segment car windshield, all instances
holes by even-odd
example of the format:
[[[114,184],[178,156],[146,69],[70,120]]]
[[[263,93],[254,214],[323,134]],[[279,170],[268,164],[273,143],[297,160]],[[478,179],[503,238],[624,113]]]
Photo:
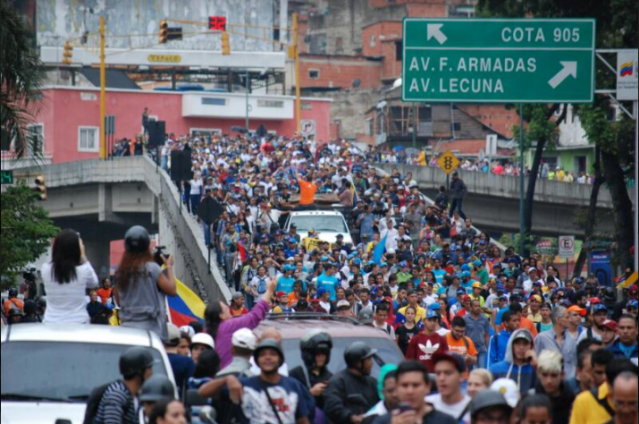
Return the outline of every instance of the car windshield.
[[[92,390],[107,383],[121,379],[119,371],[119,356],[131,346],[122,345],[70,343],[16,342],[2,344],[1,354],[1,399],[25,400],[42,398],[49,400],[55,399],[82,402],[86,402]],[[161,355],[157,350],[150,350],[156,360],[154,372],[160,375],[167,375]]]
[[[381,338],[362,338],[357,340],[365,343],[372,348],[378,350],[377,356],[386,364],[398,364],[402,362],[404,358],[401,352],[392,340]],[[329,370],[334,374],[343,371],[346,367],[344,359],[344,353],[347,347],[351,345],[355,340],[352,338],[333,338],[333,349],[331,353],[331,360],[329,366]],[[300,339],[284,339],[283,344],[287,367],[291,370],[303,364],[300,348]],[[372,373],[373,377],[377,378],[380,370],[379,364],[375,363]]]
[[[295,216],[291,218],[291,223],[296,225],[299,232],[307,232],[310,230],[314,230],[320,233],[324,232],[337,233],[343,233],[341,234],[349,233],[344,221],[341,216]]]

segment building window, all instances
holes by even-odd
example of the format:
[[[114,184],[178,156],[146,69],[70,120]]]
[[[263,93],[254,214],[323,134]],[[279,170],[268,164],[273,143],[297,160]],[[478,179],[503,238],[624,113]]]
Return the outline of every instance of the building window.
[[[313,104],[310,102],[302,102],[301,108],[303,109],[301,110],[312,110],[313,108]]]
[[[453,131],[457,132],[462,130],[462,124],[460,123],[453,123],[452,125]]]
[[[223,98],[212,98],[204,97],[201,99],[202,105],[211,106],[226,106],[227,101]]]
[[[367,119],[367,135],[372,136],[374,135],[374,120],[372,119]]]
[[[258,100],[258,107],[269,108],[282,108],[284,107],[284,103],[283,101],[263,100]]]
[[[320,71],[317,69],[310,69],[309,72],[309,78],[312,79],[319,79],[320,77]]]
[[[28,146],[30,155],[36,154],[39,155],[44,153],[44,125],[40,123],[36,124],[31,124],[27,126]]]
[[[395,42],[396,52],[396,60],[398,61],[402,61],[403,59],[403,40],[401,40]]]
[[[99,153],[99,127],[79,127],[78,132],[78,151],[86,153]]]
[[[191,128],[190,131],[190,135],[193,137],[202,137],[207,138],[212,136],[216,134],[221,135],[223,130],[219,129],[213,129],[195,128]]]
[[[371,47],[375,47],[376,45],[376,37],[374,34],[370,36],[369,45]]]

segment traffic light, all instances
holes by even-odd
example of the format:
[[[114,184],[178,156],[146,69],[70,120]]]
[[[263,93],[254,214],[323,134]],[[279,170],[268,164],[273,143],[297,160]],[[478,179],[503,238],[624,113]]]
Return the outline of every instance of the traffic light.
[[[223,32],[221,41],[222,45],[222,55],[230,55],[231,53],[230,43],[229,36],[228,32]]]
[[[32,190],[39,195],[39,200],[44,201],[48,200],[47,199],[47,193],[46,182],[44,176],[40,175],[35,178],[34,183],[35,181],[35,186]]]
[[[161,20],[160,25],[160,31],[159,40],[160,44],[166,44],[168,40],[169,30],[168,26],[168,22],[165,18],[165,20]]]
[[[62,63],[66,65],[68,65],[72,64],[73,52],[73,46],[70,42],[66,42],[64,46],[64,49]]]

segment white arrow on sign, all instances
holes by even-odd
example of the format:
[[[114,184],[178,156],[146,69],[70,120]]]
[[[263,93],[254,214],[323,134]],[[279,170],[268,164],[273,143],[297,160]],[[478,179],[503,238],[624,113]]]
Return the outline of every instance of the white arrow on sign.
[[[443,24],[428,24],[427,29],[427,40],[432,40],[430,39],[435,38],[440,44],[444,44],[447,40],[446,36],[442,31]]]
[[[549,81],[550,86],[555,89],[560,85],[570,76],[577,79],[578,62],[573,62],[563,61],[561,62],[563,69]]]

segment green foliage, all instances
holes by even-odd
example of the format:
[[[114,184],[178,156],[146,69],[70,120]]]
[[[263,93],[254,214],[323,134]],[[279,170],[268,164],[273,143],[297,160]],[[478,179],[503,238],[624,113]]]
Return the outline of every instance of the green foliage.
[[[23,269],[25,265],[36,260],[45,253],[50,244],[50,240],[58,234],[59,230],[49,218],[47,211],[37,204],[37,195],[22,180],[15,186],[11,186],[2,196],[0,204],[1,208],[1,223],[2,229],[0,235],[1,260],[0,265],[2,276],[12,278]]]
[[[15,151],[19,158],[25,156],[29,151],[39,153],[35,145],[38,141],[28,135],[27,126],[32,120],[33,114],[37,109],[38,101],[41,97],[40,88],[43,83],[45,75],[43,66],[38,55],[33,48],[28,28],[24,20],[7,0],[0,0],[0,38],[2,45],[0,52],[0,127],[3,138],[15,139]]]

